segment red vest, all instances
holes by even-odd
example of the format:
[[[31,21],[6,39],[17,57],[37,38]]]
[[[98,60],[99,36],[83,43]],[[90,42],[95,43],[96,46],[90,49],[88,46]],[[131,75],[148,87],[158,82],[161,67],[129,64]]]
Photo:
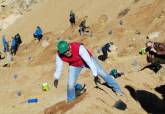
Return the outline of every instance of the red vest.
[[[67,57],[63,55],[61,55],[58,53],[60,58],[65,62],[69,63],[70,66],[80,67],[86,65],[86,64],[79,54],[79,49],[80,45],[83,45],[81,43],[77,42],[72,42],[74,43],[70,43],[70,47],[72,55],[71,57]],[[90,52],[87,50],[90,56],[92,56],[91,52]]]

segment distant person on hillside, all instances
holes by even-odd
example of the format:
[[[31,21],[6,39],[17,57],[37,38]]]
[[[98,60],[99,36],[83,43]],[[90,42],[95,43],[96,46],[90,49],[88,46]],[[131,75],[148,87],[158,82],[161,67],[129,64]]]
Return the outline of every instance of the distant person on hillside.
[[[9,52],[9,46],[5,36],[4,34],[2,37],[3,50],[5,52]]]
[[[19,47],[22,42],[21,37],[19,33],[18,32],[15,36],[15,38],[17,42],[17,49]]]
[[[12,36],[11,49],[10,50],[12,55],[16,55],[16,53],[19,47],[22,42],[21,37],[19,33],[17,33],[13,38]]]
[[[112,51],[110,49],[111,45],[113,45],[113,43],[111,42],[109,43],[107,43],[101,48],[103,55],[98,56],[98,59],[104,61],[108,58],[108,52]]]
[[[69,20],[71,24],[72,27],[75,26],[75,14],[71,9],[70,13],[70,17]]]
[[[79,26],[79,32],[81,37],[85,32],[90,32],[86,29],[88,28],[90,28],[86,26],[86,19],[85,19],[82,21],[81,22]]]
[[[39,42],[41,40],[43,36],[43,32],[41,28],[42,27],[37,26],[35,31],[33,35],[35,39],[37,39]]]
[[[17,44],[18,46],[17,42],[17,39],[14,37],[12,37],[11,48],[10,50],[12,55],[16,55],[17,49]]]
[[[147,61],[150,63],[156,63],[165,64],[165,43],[162,43],[149,41],[147,42],[146,43],[146,52],[148,53],[147,56]]]
[[[98,62],[96,58],[94,56],[89,50],[84,47],[84,45],[78,42],[75,42],[69,43],[63,40],[62,40],[58,42],[57,46],[58,52],[57,50],[56,61],[56,70],[54,74],[54,79],[55,77],[54,84],[54,85],[57,89],[58,84],[62,71],[63,66],[63,62],[65,62],[69,64],[69,72],[67,88],[67,101],[69,102],[73,101],[76,97],[75,88],[76,82],[82,69],[83,68],[87,68],[91,70],[94,77],[94,81],[96,85],[101,82],[99,77],[101,77],[108,85],[108,86],[112,87],[112,88],[116,94],[122,96],[123,94],[121,91],[120,87],[116,81],[115,81],[113,76],[106,72]]]

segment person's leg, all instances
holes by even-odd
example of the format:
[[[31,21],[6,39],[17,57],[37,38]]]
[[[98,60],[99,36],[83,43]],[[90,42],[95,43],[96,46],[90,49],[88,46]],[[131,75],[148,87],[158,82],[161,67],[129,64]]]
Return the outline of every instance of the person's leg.
[[[17,51],[17,46],[15,45],[13,48],[13,52],[15,56]]]
[[[118,93],[120,92],[121,94],[121,90],[120,87],[116,81],[115,81],[113,76],[107,73],[99,63],[96,58],[92,57],[92,61],[93,61],[97,69],[98,75],[102,77],[100,78],[104,78],[103,79],[108,85],[108,86],[112,87],[113,91],[116,91],[114,92]]]
[[[106,51],[103,47],[102,49],[102,52],[105,59],[107,59],[108,55],[107,50]]]
[[[75,17],[73,20],[73,25],[75,25]]]
[[[41,33],[39,36],[39,41],[42,39],[43,35]]]
[[[69,102],[73,101],[76,97],[75,92],[75,87],[76,81],[79,75],[82,68],[80,67],[69,66],[69,73],[67,87],[67,101]]]
[[[14,52],[13,45],[10,49],[12,55],[14,55]]]
[[[150,62],[154,64],[155,63],[165,64],[165,57],[161,57],[157,58],[159,57],[154,57],[153,59],[152,57],[152,62]]]

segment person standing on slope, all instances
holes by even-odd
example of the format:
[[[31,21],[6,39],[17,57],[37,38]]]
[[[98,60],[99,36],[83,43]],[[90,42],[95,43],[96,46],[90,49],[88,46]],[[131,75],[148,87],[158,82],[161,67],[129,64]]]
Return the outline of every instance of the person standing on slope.
[[[72,27],[75,26],[75,22],[76,18],[75,17],[75,13],[73,11],[72,9],[70,12],[70,13],[69,17],[70,15],[69,20]]]
[[[3,52],[9,52],[9,47],[8,43],[4,34],[3,33],[2,38],[3,50]]]
[[[43,35],[43,31],[40,26],[37,26],[35,32],[33,34],[34,38],[38,40],[39,41],[42,39]]]
[[[54,85],[57,89],[58,84],[61,74],[63,66],[63,62],[67,62],[69,65],[69,73],[67,85],[67,101],[69,102],[73,101],[76,97],[75,92],[75,87],[76,81],[79,76],[81,70],[85,67],[90,69],[91,70],[94,77],[94,80],[95,84],[100,83],[100,78],[97,76],[100,76],[108,85],[109,86],[113,88],[114,92],[118,95],[122,96],[123,94],[121,91],[120,87],[114,79],[114,77],[106,72],[98,62],[92,53],[85,48],[84,45],[79,42],[75,42],[69,43],[63,40],[62,40],[58,42],[57,46],[58,52],[57,50],[56,61],[56,70],[54,73]]]

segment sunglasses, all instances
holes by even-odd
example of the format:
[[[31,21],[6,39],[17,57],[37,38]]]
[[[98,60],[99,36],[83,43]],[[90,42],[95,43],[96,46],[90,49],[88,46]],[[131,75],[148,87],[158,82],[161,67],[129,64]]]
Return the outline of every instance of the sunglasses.
[[[66,55],[67,55],[70,50],[70,47],[68,47],[68,49],[63,53],[61,54]]]

